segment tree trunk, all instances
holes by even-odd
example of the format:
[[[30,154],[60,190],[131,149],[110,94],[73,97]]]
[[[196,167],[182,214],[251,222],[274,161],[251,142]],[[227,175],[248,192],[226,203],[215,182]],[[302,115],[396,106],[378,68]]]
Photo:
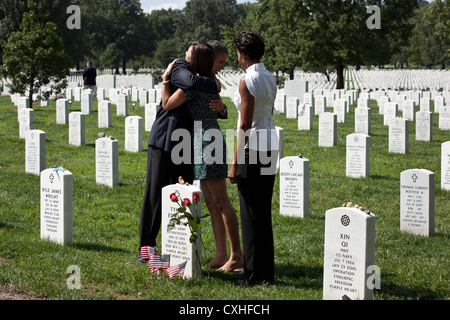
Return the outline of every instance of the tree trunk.
[[[122,71],[125,76],[126,74],[126,58],[124,55],[122,63]]]
[[[336,71],[337,75],[336,80],[336,89],[344,89],[344,66],[341,64],[343,63],[338,62],[338,63],[336,66]]]

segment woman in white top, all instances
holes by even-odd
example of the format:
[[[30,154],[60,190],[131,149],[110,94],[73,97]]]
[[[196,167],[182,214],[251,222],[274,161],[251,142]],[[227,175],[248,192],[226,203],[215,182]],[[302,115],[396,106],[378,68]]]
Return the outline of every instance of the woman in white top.
[[[238,60],[246,73],[239,82],[239,90],[234,100],[239,112],[237,143],[231,167],[228,176],[232,183],[237,183],[240,202],[240,208],[244,262],[244,281],[238,282],[252,284],[265,282],[274,283],[274,251],[271,212],[272,198],[278,152],[278,140],[272,118],[274,102],[277,89],[275,78],[260,61],[264,53],[265,46],[264,41],[259,33],[252,31],[243,31],[237,35],[234,41],[237,48]]]

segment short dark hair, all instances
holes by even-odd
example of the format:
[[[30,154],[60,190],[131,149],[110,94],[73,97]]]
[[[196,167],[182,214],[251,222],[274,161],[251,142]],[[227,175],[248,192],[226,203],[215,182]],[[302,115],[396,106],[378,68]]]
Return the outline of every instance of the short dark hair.
[[[207,42],[213,49],[215,57],[219,56],[221,54],[228,54],[228,48],[221,42],[217,40],[210,40]]]
[[[251,59],[256,60],[261,59],[264,54],[265,48],[265,43],[263,37],[257,32],[251,30],[247,30],[239,33],[234,39],[234,43],[236,47],[240,52],[248,55]]]
[[[189,46],[192,46],[192,54],[191,58],[190,69],[192,73],[207,77],[212,77],[211,70],[213,66],[214,60],[214,55],[213,48],[207,43],[203,41],[194,41],[189,43]]]

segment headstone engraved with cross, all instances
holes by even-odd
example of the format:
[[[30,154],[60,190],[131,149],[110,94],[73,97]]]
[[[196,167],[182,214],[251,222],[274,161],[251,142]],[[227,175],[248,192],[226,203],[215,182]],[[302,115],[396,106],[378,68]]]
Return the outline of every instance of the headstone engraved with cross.
[[[441,148],[441,189],[450,191],[450,141],[449,141],[442,143]]]
[[[400,230],[406,232],[419,235],[428,236],[434,234],[435,184],[435,176],[433,172],[425,169],[410,169],[402,172],[400,178]]]
[[[288,157],[285,157],[280,160],[280,197],[279,201],[280,205],[280,214],[290,216],[305,218],[309,217],[309,204],[310,200],[309,195],[309,183],[310,161],[302,156],[292,156]]]
[[[96,150],[96,183],[105,185],[111,187],[117,186],[119,183],[119,163],[118,159],[119,155],[118,148],[118,141],[110,137],[105,138],[100,138],[96,140],[95,148]]]
[[[26,135],[25,142],[25,172],[33,174],[39,176],[42,170],[44,170],[46,165],[46,133],[41,130],[29,130]]]
[[[73,241],[73,176],[70,171],[54,167],[42,171],[40,177],[40,231],[41,239],[47,239],[65,245],[72,245]]]

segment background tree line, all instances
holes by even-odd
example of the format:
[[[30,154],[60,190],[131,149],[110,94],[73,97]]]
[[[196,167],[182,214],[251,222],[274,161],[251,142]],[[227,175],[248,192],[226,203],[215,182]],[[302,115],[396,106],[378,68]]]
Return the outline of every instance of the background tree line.
[[[189,41],[217,39],[223,41],[230,49],[229,65],[238,68],[235,51],[232,42],[234,36],[243,29],[253,29],[260,32],[266,40],[267,48],[264,61],[269,69],[292,75],[296,67],[306,71],[321,72],[328,76],[330,72],[337,72],[337,88],[343,88],[343,70],[349,66],[382,66],[390,64],[397,66],[431,67],[436,66],[444,68],[450,61],[450,0],[435,0],[431,2],[411,0],[260,0],[256,3],[237,4],[235,0],[190,0],[182,10],[156,10],[148,14],[144,13],[139,0],[1,0],[0,5],[0,24],[1,64],[5,65],[13,52],[19,50],[14,42],[19,41],[17,35],[52,24],[44,37],[49,38],[54,34],[61,39],[62,47],[57,50],[65,55],[65,64],[61,63],[61,69],[75,68],[79,70],[83,68],[86,60],[92,60],[97,67],[111,69],[117,73],[125,73],[127,68],[164,68],[172,59],[183,56]],[[70,14],[65,11],[72,4],[79,6],[81,13],[81,29],[69,29],[66,24]],[[367,28],[367,21],[371,14],[366,11],[369,4],[380,7],[381,29],[371,29]],[[27,55],[17,55],[14,64],[27,59]],[[31,40],[22,39],[22,45],[31,44]],[[8,76],[4,66],[2,76]],[[48,52],[56,58],[55,52]]]

